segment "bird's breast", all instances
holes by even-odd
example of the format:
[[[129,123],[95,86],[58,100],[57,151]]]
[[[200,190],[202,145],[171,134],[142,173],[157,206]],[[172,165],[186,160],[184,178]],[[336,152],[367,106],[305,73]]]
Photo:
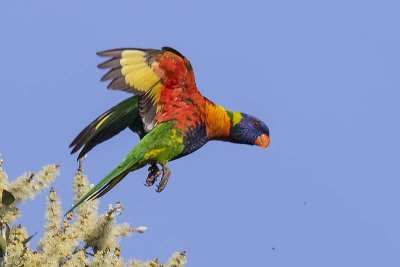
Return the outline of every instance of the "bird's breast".
[[[174,159],[179,158],[185,156],[197,150],[203,146],[203,145],[209,141],[209,140],[206,133],[206,128],[205,124],[200,124],[190,129],[185,132],[183,140],[184,146],[184,150]]]

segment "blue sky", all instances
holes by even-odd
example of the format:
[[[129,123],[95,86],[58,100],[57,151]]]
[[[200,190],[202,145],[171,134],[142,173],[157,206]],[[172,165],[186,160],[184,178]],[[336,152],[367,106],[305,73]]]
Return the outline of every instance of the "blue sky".
[[[148,226],[149,230],[143,235],[135,235],[122,242],[124,258],[148,259],[158,257],[164,262],[172,252],[186,250],[190,266],[400,266],[399,167],[400,136],[399,115],[400,63],[399,1],[330,1],[196,1],[113,1],[77,1],[59,2],[38,0],[4,2],[0,4],[1,53],[0,76],[0,152],[5,161],[4,166],[10,177],[15,177],[25,171],[39,170],[43,164],[55,162],[61,164],[61,175],[54,185],[62,199],[64,210],[71,205],[71,180],[76,168],[75,156],[69,156],[68,145],[78,132],[98,115],[129,95],[119,92],[106,90],[106,84],[98,82],[103,73],[95,67],[102,60],[96,56],[95,51],[120,47],[138,47],[159,48],[166,45],[174,47],[190,59],[195,70],[197,85],[205,96],[227,108],[252,114],[264,120],[270,126],[271,144],[267,151],[250,146],[212,142],[193,154],[169,164],[172,176],[166,190],[160,194],[142,185],[147,174],[145,169],[132,173],[101,200],[101,209],[105,211],[108,203],[122,202],[126,211],[117,220]],[[139,140],[128,131],[93,150],[85,162],[84,170],[93,183],[112,170]],[[42,230],[45,198],[44,192],[37,200],[22,205],[24,216],[20,221],[33,233]]]

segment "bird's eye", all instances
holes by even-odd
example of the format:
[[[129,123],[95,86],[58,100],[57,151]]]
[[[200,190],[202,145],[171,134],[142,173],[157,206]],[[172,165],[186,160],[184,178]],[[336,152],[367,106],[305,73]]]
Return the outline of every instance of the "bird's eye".
[[[257,128],[260,126],[260,121],[256,120],[254,122],[253,120],[253,125],[256,129]]]

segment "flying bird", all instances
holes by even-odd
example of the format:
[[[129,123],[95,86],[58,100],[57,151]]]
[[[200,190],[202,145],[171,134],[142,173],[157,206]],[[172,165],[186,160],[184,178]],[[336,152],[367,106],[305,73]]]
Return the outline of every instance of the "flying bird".
[[[127,48],[108,50],[96,53],[101,56],[109,59],[97,66],[101,69],[110,69],[100,80],[109,81],[108,88],[135,94],[108,110],[97,118],[78,134],[71,144],[72,149],[71,154],[81,150],[77,158],[80,159],[95,146],[128,128],[139,135],[140,141],[127,155],[120,164],[78,200],[68,212],[72,211],[84,201],[101,197],[111,189],[129,173],[150,164],[146,185],[152,186],[161,174],[161,179],[157,187],[156,191],[160,192],[165,188],[171,173],[167,166],[168,162],[187,155],[195,151],[211,140],[218,140],[241,144],[256,145],[266,149],[270,142],[268,126],[256,117],[244,113],[228,110],[219,105],[215,104],[200,93],[196,86],[192,65],[182,54],[170,47],[164,47],[160,50],[150,49]]]

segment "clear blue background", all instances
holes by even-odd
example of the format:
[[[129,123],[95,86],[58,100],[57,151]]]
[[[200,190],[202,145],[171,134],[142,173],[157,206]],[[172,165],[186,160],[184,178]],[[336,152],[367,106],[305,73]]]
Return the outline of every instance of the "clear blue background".
[[[102,60],[94,54],[100,50],[119,47],[140,47],[159,48],[165,45],[174,47],[190,59],[195,69],[197,85],[205,96],[228,108],[253,114],[263,119],[271,129],[271,146],[265,151],[250,146],[211,142],[194,154],[171,163],[172,177],[165,191],[160,195],[142,185],[148,172],[144,169],[133,173],[101,200],[101,210],[105,211],[108,203],[123,202],[126,211],[117,220],[149,227],[144,235],[135,235],[122,242],[123,257],[146,259],[158,257],[163,263],[173,251],[187,251],[189,266],[400,266],[399,164],[400,36],[399,1],[338,0],[332,1],[293,0],[236,2],[214,1],[68,1],[7,1],[0,4],[1,61],[0,68],[0,152],[5,160],[4,167],[13,178],[25,171],[39,170],[44,163],[61,163],[61,175],[54,185],[62,200],[65,209],[71,206],[71,180],[76,168],[75,156],[70,156],[68,145],[78,132],[98,115],[129,95],[106,90],[106,84],[98,82],[103,73],[95,67]],[[84,170],[94,183],[116,166],[138,141],[137,137],[127,131],[95,149],[86,160]],[[20,221],[33,233],[42,229],[46,192],[37,200],[23,205],[24,216]]]

